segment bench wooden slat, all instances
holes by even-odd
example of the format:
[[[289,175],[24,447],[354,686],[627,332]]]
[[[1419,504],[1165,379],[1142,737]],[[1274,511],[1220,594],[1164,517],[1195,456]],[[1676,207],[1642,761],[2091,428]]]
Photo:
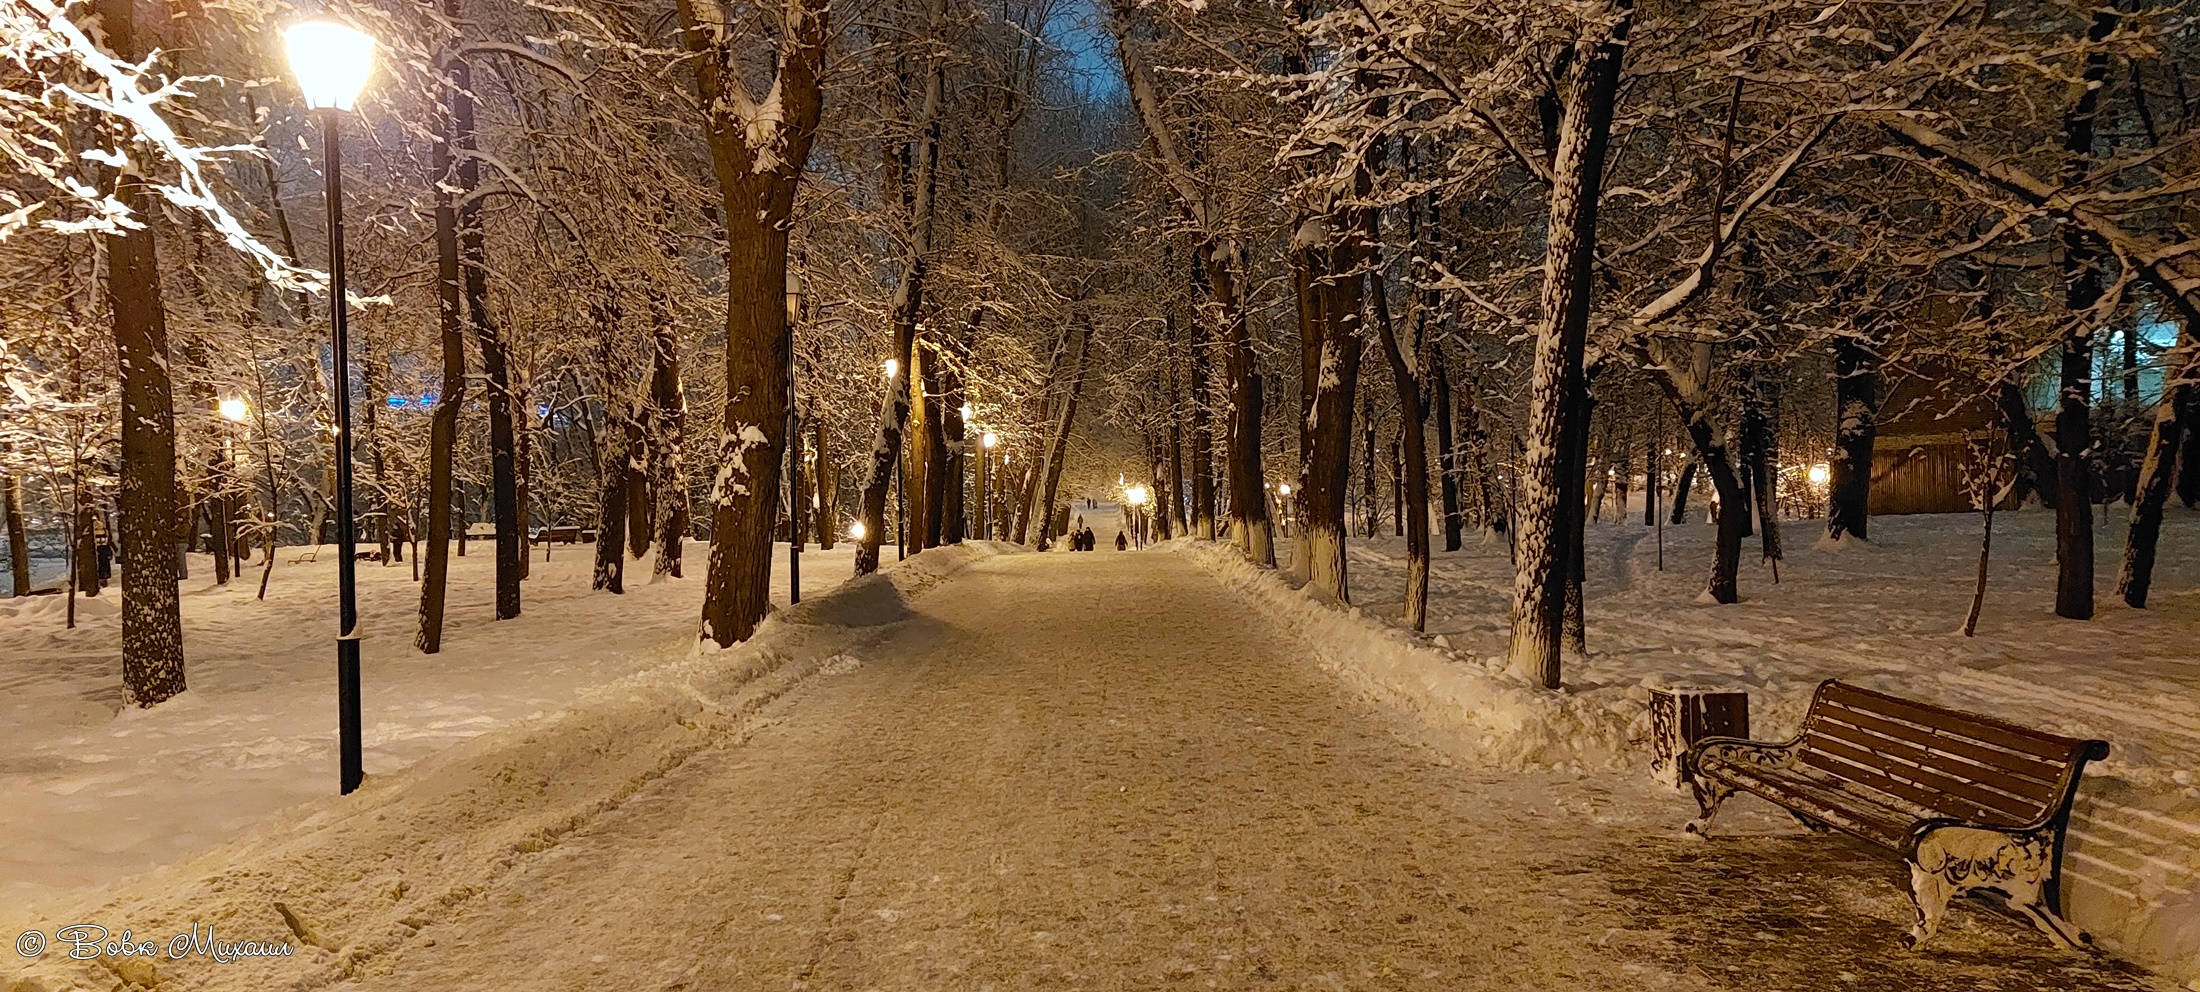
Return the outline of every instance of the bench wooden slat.
[[[2039,796],[2052,797],[2058,789],[2064,765],[2044,761],[2029,755],[1994,748],[1961,738],[1945,736],[1931,730],[1838,705],[1822,706],[1814,718],[1812,733],[1827,732],[1827,727],[1816,721],[1834,721],[1863,729],[1931,751],[1947,753],[2039,783]]]
[[[1778,771],[1750,768],[1736,770],[1731,779],[1741,788],[1758,794],[1780,805],[1797,810],[1868,841],[1890,848],[1900,848],[1909,825],[1919,820],[1921,811],[1906,802],[1894,800],[1899,806],[1888,802],[1895,797],[1865,795],[1857,790],[1840,788],[1847,783],[1834,779],[1818,780],[1796,770]]]
[[[1841,683],[1828,684],[1823,694],[1825,700],[1853,710],[1882,714],[1952,735],[1958,735],[2059,764],[2068,764],[2084,743],[2076,739],[2036,731],[1989,718],[1903,699]]]
[[[1826,751],[1807,748],[1798,753],[1798,761],[1837,776],[1910,801],[1936,814],[1996,825],[2011,826],[2018,825],[2013,819],[1997,810],[1942,794],[1914,783],[1903,781],[1846,760]]]
[[[1886,754],[1858,747],[1829,736],[1820,735],[1813,738],[1807,747],[1828,753],[1897,780],[1906,780],[1933,793],[1940,793],[1967,804],[1964,808],[1981,807],[1999,812],[2019,824],[2039,818],[2044,813],[2039,802],[2007,795],[1957,778],[1937,768],[1898,761]],[[1958,803],[1942,802],[1935,807],[1957,808]]]
[[[1923,767],[1960,781],[1991,789],[2023,802],[2028,810],[2035,811],[2051,802],[2058,795],[2060,782],[2043,782],[2010,774],[2002,769],[1984,764],[1932,746],[1921,746],[1881,735],[1868,729],[1830,720],[1819,722],[1811,736],[1811,740],[1836,740],[1908,765]]]

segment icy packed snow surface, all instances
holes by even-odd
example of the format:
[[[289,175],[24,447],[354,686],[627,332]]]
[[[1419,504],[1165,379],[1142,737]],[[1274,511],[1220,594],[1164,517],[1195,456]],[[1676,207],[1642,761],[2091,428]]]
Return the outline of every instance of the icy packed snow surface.
[[[194,957],[126,969],[164,989],[1143,989],[1164,987],[1482,990],[1637,989],[2172,989],[2166,981],[2117,962],[2059,953],[2026,929],[1974,908],[1957,908],[1930,954],[1895,949],[1910,914],[1897,866],[1747,809],[1721,824],[1732,837],[1706,844],[1678,833],[1692,805],[1632,772],[1495,771],[1459,761],[1447,738],[1345,689],[1315,661],[1324,649],[1180,554],[1002,554],[986,546],[930,552],[769,621],[748,645],[666,659],[551,714],[496,729],[370,782],[352,798],[319,797],[202,856],[48,905],[36,916],[0,913],[0,926],[93,921],[160,936],[207,924],[233,939],[292,940],[295,955],[216,964]],[[27,966],[40,989],[116,986],[115,974],[47,956]]]
[[[1282,577],[1252,572],[1223,552],[1181,545],[1294,629],[1313,630],[1325,665],[1446,734],[1452,748],[1501,767],[1527,754],[1536,765],[1640,767],[1648,687],[1667,682],[1748,689],[1754,737],[1780,740],[1794,733],[1817,683],[1832,677],[2112,745],[2111,758],[2088,768],[2078,794],[2064,867],[2065,914],[2119,952],[2200,988],[2200,514],[2173,507],[2166,516],[2150,609],[2134,611],[2113,594],[2127,512],[2110,506],[2096,535],[2097,613],[2087,623],[2054,617],[2054,515],[2037,509],[1997,515],[1985,608],[1975,638],[1959,636],[1977,568],[1979,519],[1966,514],[1874,517],[1871,544],[1821,545],[1822,520],[1784,521],[1785,556],[1776,585],[1754,539],[1745,541],[1739,605],[1695,603],[1709,567],[1712,527],[1701,522],[1664,528],[1664,571],[1657,570],[1657,532],[1642,524],[1639,502],[1625,522],[1592,523],[1587,536],[1585,583],[1588,657],[1566,660],[1564,696],[1531,692],[1502,674],[1512,579],[1505,541],[1470,532],[1461,551],[1434,553],[1427,643],[1396,629],[1406,583],[1403,541],[1391,535],[1351,541],[1349,563],[1354,623],[1289,588],[1293,539],[1277,540]]]

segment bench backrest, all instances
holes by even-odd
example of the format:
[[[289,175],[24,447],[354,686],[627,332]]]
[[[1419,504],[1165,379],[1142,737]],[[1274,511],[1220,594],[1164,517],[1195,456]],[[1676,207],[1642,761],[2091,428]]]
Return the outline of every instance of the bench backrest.
[[[2079,770],[2086,761],[2106,757],[2108,743],[2051,734],[1988,717],[1923,703],[1831,680],[1820,685],[1804,725],[1799,762],[1941,815],[1996,826],[2029,828],[2064,816]]]

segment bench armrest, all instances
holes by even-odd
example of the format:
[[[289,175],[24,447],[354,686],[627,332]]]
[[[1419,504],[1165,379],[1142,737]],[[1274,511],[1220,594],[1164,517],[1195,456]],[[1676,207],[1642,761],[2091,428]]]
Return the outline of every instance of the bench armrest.
[[[1750,763],[1768,767],[1784,767],[1792,763],[1795,751],[1801,740],[1799,736],[1786,742],[1770,742],[1731,737],[1705,737],[1692,744],[1682,759],[1684,769],[1691,777],[1700,773],[1700,760],[1707,751],[1715,747],[1736,752]]]

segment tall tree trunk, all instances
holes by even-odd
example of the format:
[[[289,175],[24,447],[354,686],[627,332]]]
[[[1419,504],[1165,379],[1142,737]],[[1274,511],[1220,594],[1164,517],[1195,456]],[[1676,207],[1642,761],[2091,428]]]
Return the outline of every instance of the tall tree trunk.
[[[703,20],[691,0],[678,0],[677,9],[685,43],[700,57],[692,60],[719,192],[728,260],[724,399],[711,500],[712,523],[700,633],[722,648],[749,638],[768,609],[773,536],[782,456],[788,449],[791,331],[785,304],[789,233],[795,197],[820,117],[829,13],[805,0],[790,0],[786,10],[788,28],[778,40],[777,71],[769,99],[780,113],[768,121],[745,119],[736,108],[756,106],[724,46],[751,43],[717,25],[718,12]]]
[[[682,463],[685,416],[685,400],[679,370],[679,336],[668,306],[660,306],[652,338],[652,366],[650,383],[651,433],[648,450],[657,552],[652,577],[681,577],[683,546],[690,523],[687,485]],[[823,450],[820,422],[820,459]]]
[[[1225,377],[1230,388],[1231,422],[1226,442],[1232,532],[1239,546],[1256,566],[1273,567],[1275,563],[1273,535],[1267,509],[1262,461],[1263,386],[1256,367],[1249,328],[1235,279],[1242,267],[1236,249],[1207,242],[1200,246],[1201,261],[1217,306],[1225,357]]]
[[[1624,43],[1632,11],[1632,0],[1612,0],[1596,5],[1590,16],[1595,23],[1610,22],[1609,35],[1576,42],[1576,64],[1568,81],[1551,169],[1545,266],[1530,397],[1529,436],[1518,543],[1509,662],[1513,672],[1546,688],[1557,689],[1561,682],[1558,634],[1563,619],[1570,519],[1579,510],[1566,502],[1569,489],[1578,494],[1578,479],[1569,487],[1560,457],[1583,388],[1582,362],[1590,306],[1597,217],[1607,143]]]
[[[453,464],[460,413],[465,399],[466,374],[462,322],[461,279],[455,201],[451,187],[455,133],[455,104],[464,85],[464,75],[448,63],[444,68],[446,108],[437,120],[445,139],[431,143],[430,185],[434,193],[434,242],[437,254],[438,323],[441,355],[441,380],[430,424],[427,545],[415,646],[424,654],[439,653],[446,601],[450,545],[453,527]],[[458,527],[461,554],[464,546],[464,521]]]
[[[2173,464],[2180,446],[2194,428],[2188,420],[2195,392],[2200,392],[2200,335],[2187,325],[2166,368],[2161,396],[2157,400],[2155,417],[2135,491],[2124,559],[2118,581],[2118,593],[2131,608],[2142,609],[2147,606],[2163,511],[2170,494]]]
[[[923,305],[931,251],[939,135],[939,110],[944,78],[936,63],[927,73],[914,148],[906,153],[914,159],[907,196],[911,234],[903,249],[900,278],[891,306],[896,366],[880,408],[878,433],[871,453],[859,513],[864,530],[855,557],[855,574],[859,576],[876,571],[880,564],[880,548],[885,536],[885,507],[901,461],[912,413],[910,377],[915,371],[917,324]]]
[[[521,612],[521,582],[527,567],[519,482],[520,470],[509,355],[503,334],[489,311],[484,229],[479,198],[475,196],[480,173],[470,67],[462,56],[454,54],[449,64],[448,101],[455,157],[456,228],[466,315],[479,347],[486,384],[486,402],[490,431],[492,512],[495,528],[495,578],[494,615],[498,620],[516,618]],[[461,18],[460,0],[443,0],[446,17]]]
[[[1376,322],[1395,392],[1401,402],[1399,417],[1404,474],[1403,485],[1404,519],[1408,564],[1404,619],[1416,632],[1426,630],[1428,582],[1431,555],[1428,511],[1427,455],[1424,422],[1426,411],[1413,362],[1420,350],[1419,311],[1415,315],[1415,339],[1410,350],[1402,345],[1393,325],[1382,266],[1378,263],[1367,276],[1376,316]]]
[[[968,445],[967,427],[961,412],[966,396],[961,373],[954,365],[943,365],[939,373],[943,391],[942,414],[942,459],[944,488],[941,509],[942,528],[941,541],[956,545],[965,539],[967,524],[965,457]],[[966,334],[974,330],[970,324],[965,324]]]
[[[621,363],[614,341],[619,321],[610,285],[599,285],[595,305],[599,375],[598,393],[605,416],[604,428],[596,435],[595,454],[597,463],[599,499],[592,588],[623,594],[624,549],[629,523],[628,503],[632,496],[632,480],[635,475],[631,441],[635,428],[620,377]]]
[[[177,580],[179,576],[177,446],[166,320],[154,233],[160,212],[148,192],[146,180],[125,167],[114,177],[113,199],[142,224],[109,236],[105,290],[112,319],[120,376],[121,437],[118,509],[122,596],[122,669],[126,703],[150,708],[186,690]],[[140,32],[134,0],[100,0],[96,5],[106,42],[124,64],[135,64],[149,55],[151,32]]]
[[[32,587],[27,529],[22,509],[23,502],[20,478],[14,474],[0,475],[0,503],[4,503],[5,526],[10,548],[11,597],[21,597],[31,595]]]
[[[1339,213],[1333,230],[1329,218],[1308,219],[1295,235],[1294,269],[1309,338],[1302,339],[1303,385],[1309,396],[1302,426],[1303,484],[1297,498],[1304,515],[1298,522],[1310,592],[1319,598],[1342,603],[1350,602],[1345,549],[1345,512],[1348,504],[1353,411],[1362,352],[1361,315],[1365,283],[1358,269],[1367,256],[1364,212],[1356,209]]]
[[[1086,369],[1092,334],[1088,315],[1080,307],[1071,320],[1076,325],[1078,341],[1075,356],[1068,367],[1067,392],[1059,415],[1051,426],[1044,461],[1036,475],[1043,476],[1043,483],[1035,476],[1034,489],[1043,484],[1043,498],[1033,505],[1031,513],[1039,521],[1040,533],[1036,546],[1043,550],[1048,546],[1048,540],[1055,535],[1055,512],[1058,484],[1067,451],[1067,441],[1074,421]]]
[[[1436,422],[1438,459],[1445,551],[1454,552],[1461,549],[1464,518],[1461,497],[1461,461],[1455,438],[1452,410],[1453,402],[1447,351],[1439,345],[1434,349],[1434,361],[1430,373],[1433,379],[1432,403]]]
[[[1194,321],[1189,366],[1191,401],[1191,532],[1199,541],[1215,540],[1217,505],[1213,459],[1214,442],[1211,423],[1212,391],[1210,364],[1211,341],[1208,321]]]
[[[1828,538],[1838,541],[1848,537],[1868,541],[1870,484],[1875,442],[1878,377],[1878,357],[1873,343],[1843,335],[1834,342],[1835,436],[1837,455],[1831,466],[1828,511]]]
[[[1168,423],[1168,484],[1164,523],[1164,531],[1167,536],[1188,536],[1188,526],[1184,511],[1185,487],[1185,471],[1181,417],[1182,401],[1174,368],[1165,366],[1168,383],[1169,410]]]
[[[2101,301],[2107,285],[2101,256],[2089,237],[2075,225],[2065,222],[2061,232],[2061,269],[2070,324],[2062,340],[2056,433],[2057,523],[2056,557],[2058,566],[2056,615],[2069,619],[2090,620],[2094,611],[2094,571],[2091,473],[2087,459],[2092,446],[2090,415],[2093,352],[2092,329],[2096,321],[2089,312]],[[2065,178],[2074,181],[2085,177],[2094,152],[2096,121],[2101,91],[2109,68],[2107,51],[2098,49],[2087,56],[2075,102],[2065,116],[2063,148],[2068,156]],[[2119,17],[2115,6],[2095,9],[2087,39],[2097,45],[2113,32]]]
[[[833,457],[828,442],[826,419],[813,406],[811,418],[814,424],[815,478],[814,486],[818,497],[816,512],[818,543],[821,550],[831,551],[837,542],[839,525],[838,512],[838,462]]]
[[[922,342],[917,352],[919,373],[913,381],[921,391],[916,401],[922,413],[920,440],[911,466],[922,474],[912,474],[911,479],[922,479],[915,492],[921,493],[921,508],[911,511],[918,529],[911,542],[921,549],[936,548],[940,543],[945,532],[944,515],[947,481],[945,414],[941,400],[943,393],[939,376],[942,354],[935,343]]]

